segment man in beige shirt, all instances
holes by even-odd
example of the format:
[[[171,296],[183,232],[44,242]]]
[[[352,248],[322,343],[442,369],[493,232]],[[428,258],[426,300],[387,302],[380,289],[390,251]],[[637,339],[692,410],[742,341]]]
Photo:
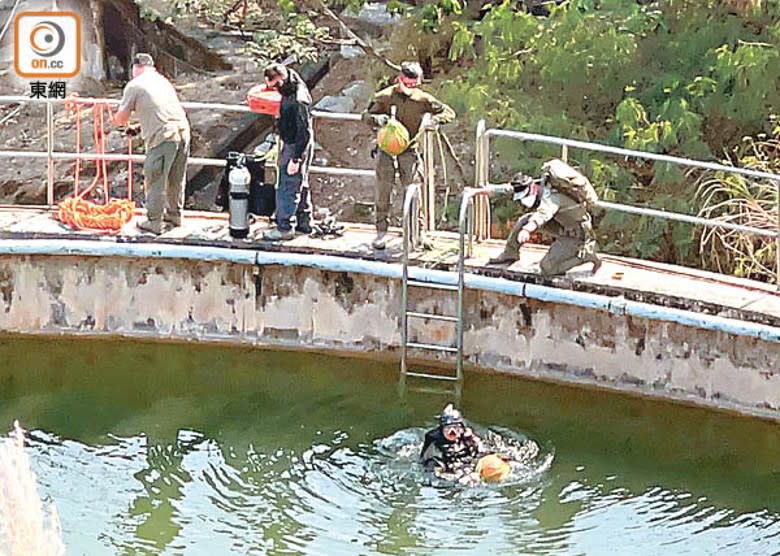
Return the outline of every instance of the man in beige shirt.
[[[149,54],[139,53],[134,56],[132,71],[133,79],[126,85],[119,108],[114,117],[114,123],[127,126],[131,113],[136,112],[147,153],[144,165],[144,176],[146,184],[146,197],[147,219],[137,224],[140,229],[158,235],[165,231],[167,226],[176,227],[181,225],[185,190],[186,167],[190,149],[190,126],[175,90],[169,81],[155,70],[153,58]]]

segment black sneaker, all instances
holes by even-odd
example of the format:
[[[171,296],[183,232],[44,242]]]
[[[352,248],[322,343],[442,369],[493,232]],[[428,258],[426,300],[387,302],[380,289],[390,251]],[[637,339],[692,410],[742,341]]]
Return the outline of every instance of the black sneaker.
[[[307,235],[312,234],[313,230],[312,226],[308,224],[303,224],[305,225],[297,225],[295,229],[295,231],[301,234]]]

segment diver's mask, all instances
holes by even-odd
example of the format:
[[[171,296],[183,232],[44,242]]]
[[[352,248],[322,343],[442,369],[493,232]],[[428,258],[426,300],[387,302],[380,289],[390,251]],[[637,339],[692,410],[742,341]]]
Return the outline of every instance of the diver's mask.
[[[439,422],[443,436],[449,441],[453,442],[459,439],[465,431],[465,425],[461,414],[452,404],[448,404],[441,413]]]
[[[458,440],[465,432],[465,427],[463,423],[453,423],[453,424],[442,425],[442,433],[445,438],[450,442],[454,442]]]

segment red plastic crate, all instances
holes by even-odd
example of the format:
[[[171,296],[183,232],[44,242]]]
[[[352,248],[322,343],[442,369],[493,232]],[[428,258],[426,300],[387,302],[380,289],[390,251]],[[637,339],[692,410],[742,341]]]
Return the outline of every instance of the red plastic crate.
[[[274,89],[267,89],[265,85],[261,84],[251,88],[247,94],[247,103],[251,111],[264,114],[271,115],[275,117],[279,117],[282,97],[280,93]]]

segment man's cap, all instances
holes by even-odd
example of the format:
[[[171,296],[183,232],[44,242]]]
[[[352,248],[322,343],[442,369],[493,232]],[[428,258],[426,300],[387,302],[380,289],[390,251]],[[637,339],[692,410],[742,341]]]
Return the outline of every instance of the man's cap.
[[[133,59],[133,65],[144,66],[154,66],[154,62],[153,58],[150,54],[146,53],[136,53]]]
[[[404,76],[411,79],[422,79],[423,75],[423,71],[421,66],[418,62],[406,61],[401,64],[401,68],[400,73]]]
[[[513,200],[517,201],[523,198],[528,194],[530,187],[535,181],[532,177],[521,172],[518,172],[511,178],[510,183],[513,188]]]
[[[461,414],[452,404],[448,404],[443,410],[440,416],[439,421],[441,426],[451,425],[458,424],[463,424],[463,419]]]

